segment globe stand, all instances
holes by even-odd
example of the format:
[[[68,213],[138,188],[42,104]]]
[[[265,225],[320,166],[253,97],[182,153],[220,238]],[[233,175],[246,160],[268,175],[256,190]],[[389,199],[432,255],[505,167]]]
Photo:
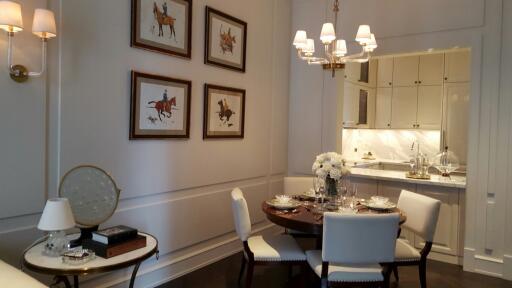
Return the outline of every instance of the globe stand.
[[[90,239],[92,239],[92,232],[98,231],[99,225],[97,225],[95,226],[80,228],[80,234],[79,238],[75,239],[70,241],[69,246],[71,248],[77,247],[82,245],[83,240]]]

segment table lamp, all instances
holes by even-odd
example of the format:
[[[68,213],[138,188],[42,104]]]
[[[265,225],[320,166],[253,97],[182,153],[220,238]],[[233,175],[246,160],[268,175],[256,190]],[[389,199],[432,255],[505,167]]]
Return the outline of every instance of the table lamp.
[[[44,254],[48,256],[56,257],[61,255],[67,247],[68,241],[64,230],[72,228],[75,226],[75,222],[71,208],[67,198],[52,198],[47,201],[41,217],[37,227],[40,230],[49,232],[48,237],[45,247]]]

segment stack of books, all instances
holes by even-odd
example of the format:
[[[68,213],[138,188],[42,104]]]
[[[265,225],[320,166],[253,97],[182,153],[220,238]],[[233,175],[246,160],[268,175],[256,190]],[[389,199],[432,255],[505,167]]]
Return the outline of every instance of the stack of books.
[[[121,225],[112,227],[92,232],[92,239],[85,239],[82,243],[82,248],[94,251],[96,255],[104,258],[108,258],[120,255],[141,248],[146,247],[146,237],[137,233],[137,229]]]

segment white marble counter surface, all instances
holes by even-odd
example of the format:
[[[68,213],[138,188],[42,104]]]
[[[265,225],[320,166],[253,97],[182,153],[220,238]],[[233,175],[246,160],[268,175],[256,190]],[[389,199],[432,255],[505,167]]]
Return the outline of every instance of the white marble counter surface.
[[[375,160],[362,160],[352,161],[348,160],[347,163],[351,166],[356,165],[350,169],[353,177],[373,179],[378,180],[395,181],[411,183],[423,185],[432,185],[466,189],[466,176],[453,175],[449,178],[434,174],[431,174],[431,180],[414,179],[405,177],[406,172],[404,171],[391,170],[373,169],[363,166],[378,164],[404,164],[404,161]]]

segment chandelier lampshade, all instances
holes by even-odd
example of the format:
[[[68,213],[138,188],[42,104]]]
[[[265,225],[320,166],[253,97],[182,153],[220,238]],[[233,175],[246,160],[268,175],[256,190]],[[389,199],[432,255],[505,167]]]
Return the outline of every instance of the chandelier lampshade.
[[[314,39],[307,39],[307,43],[304,50],[303,51],[310,56],[315,52],[315,46]]]
[[[320,38],[321,42],[325,44],[329,44],[336,39],[335,31],[334,26],[332,23],[324,23],[322,27]]]
[[[306,47],[307,41],[307,35],[306,31],[302,30],[298,30],[295,35],[294,39],[293,44],[297,49],[301,48],[302,49]]]
[[[368,25],[360,25],[355,39],[356,41],[362,44],[365,44],[371,41],[371,37],[370,26]]]
[[[338,39],[340,40],[336,40],[336,46],[333,54],[337,57],[343,57],[346,53],[347,55],[347,50],[346,41],[342,39]]]

